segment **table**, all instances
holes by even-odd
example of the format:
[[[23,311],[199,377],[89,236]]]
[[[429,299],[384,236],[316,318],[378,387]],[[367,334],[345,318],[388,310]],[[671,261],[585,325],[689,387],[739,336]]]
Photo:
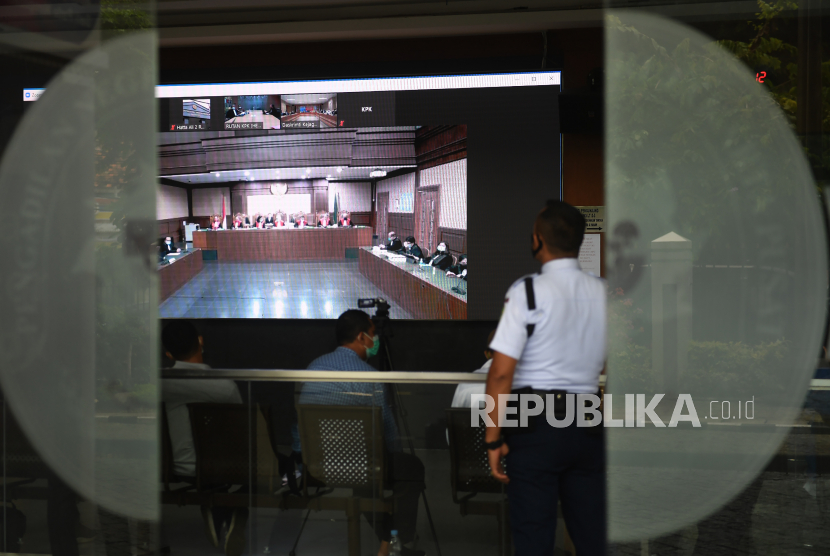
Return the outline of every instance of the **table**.
[[[466,296],[452,291],[451,287],[459,285],[459,278],[446,276],[445,272],[438,269],[420,266],[416,264],[391,262],[384,254],[377,254],[370,248],[360,248],[359,253],[359,271],[383,291],[388,301],[401,307],[418,319],[467,319],[467,305]],[[466,290],[467,284],[464,280],[461,285]]]
[[[165,258],[171,262],[167,265],[160,266],[158,270],[160,286],[159,291],[159,303],[163,302],[185,284],[198,274],[203,269],[203,262],[201,250],[197,249],[193,249],[181,253],[180,255],[169,255]]]
[[[204,249],[216,250],[218,261],[262,261],[341,260],[346,257],[346,250],[372,245],[372,229],[368,227],[334,228],[309,228],[300,229],[278,228],[267,230],[257,229],[207,231],[193,232],[193,246]]]

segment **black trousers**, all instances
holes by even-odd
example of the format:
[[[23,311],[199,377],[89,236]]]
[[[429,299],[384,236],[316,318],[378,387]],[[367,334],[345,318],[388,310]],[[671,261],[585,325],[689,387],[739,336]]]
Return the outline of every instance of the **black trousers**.
[[[373,527],[379,540],[386,541],[391,540],[391,530],[398,530],[398,536],[402,543],[408,543],[414,539],[416,531],[418,507],[421,493],[425,487],[425,472],[423,464],[417,456],[401,452],[389,453],[388,472],[388,480],[392,487],[393,495],[395,499],[395,512],[391,514],[384,512],[364,512],[364,516]],[[355,490],[355,495],[360,496],[371,497],[372,493]]]
[[[566,526],[579,556],[606,556],[606,506],[604,440],[601,430],[592,428],[577,428],[575,424],[559,429],[551,427],[542,414],[536,421],[535,430],[511,435],[507,438],[509,452],[506,458],[506,472],[510,479],[507,489],[509,512],[516,556],[550,556],[554,551],[558,503],[560,499]]]

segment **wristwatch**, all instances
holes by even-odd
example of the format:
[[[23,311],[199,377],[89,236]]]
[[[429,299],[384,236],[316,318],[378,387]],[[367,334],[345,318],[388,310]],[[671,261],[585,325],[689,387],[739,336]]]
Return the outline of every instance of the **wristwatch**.
[[[489,451],[491,450],[495,450],[501,447],[504,443],[503,439],[500,438],[492,442],[485,442],[484,444],[485,448]]]

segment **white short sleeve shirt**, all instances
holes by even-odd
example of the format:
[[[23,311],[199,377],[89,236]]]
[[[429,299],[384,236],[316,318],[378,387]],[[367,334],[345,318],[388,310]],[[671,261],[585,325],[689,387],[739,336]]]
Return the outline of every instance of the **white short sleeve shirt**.
[[[563,390],[575,393],[595,393],[606,357],[606,290],[604,281],[581,271],[576,258],[555,259],[543,265],[541,274],[533,277],[536,310],[529,310],[524,280],[519,280],[508,290],[503,313],[490,348],[517,360],[512,388],[531,387],[542,390]],[[534,334],[528,339],[527,324],[535,324]]]

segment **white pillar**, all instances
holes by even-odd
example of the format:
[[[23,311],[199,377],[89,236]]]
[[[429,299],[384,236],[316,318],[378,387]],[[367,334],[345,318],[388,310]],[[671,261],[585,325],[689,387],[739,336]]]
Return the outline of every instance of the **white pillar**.
[[[663,393],[678,393],[678,379],[685,373],[688,363],[688,347],[692,337],[692,242],[673,232],[651,241],[652,260],[651,264],[652,278],[652,346],[653,368],[656,379],[663,378]]]

